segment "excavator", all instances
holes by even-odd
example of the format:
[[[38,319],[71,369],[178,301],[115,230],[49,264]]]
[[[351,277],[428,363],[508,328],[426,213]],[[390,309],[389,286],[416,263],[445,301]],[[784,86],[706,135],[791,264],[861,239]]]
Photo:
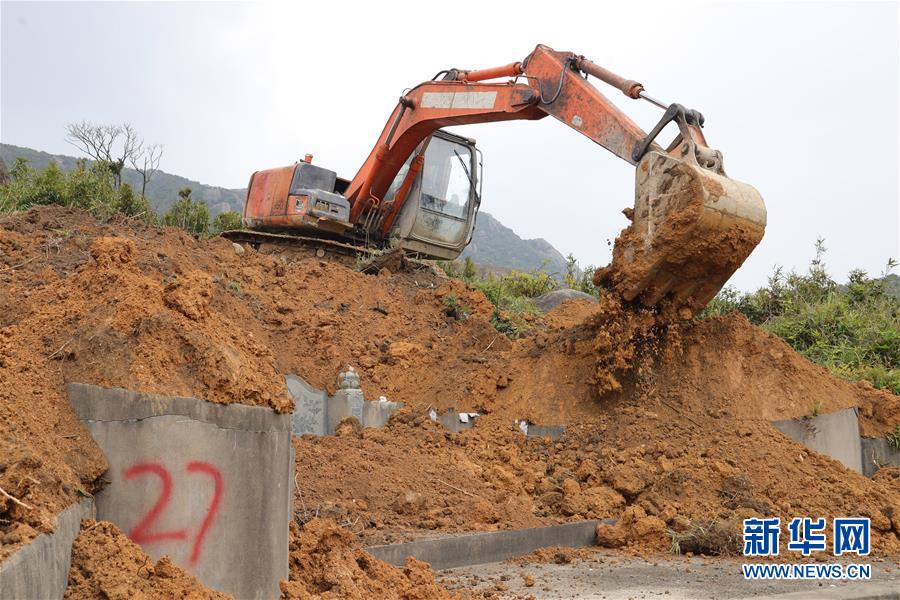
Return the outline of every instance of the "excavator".
[[[369,155],[351,181],[338,177],[335,171],[313,164],[311,154],[291,166],[256,171],[250,178],[241,229],[227,234],[232,239],[257,245],[265,242],[310,244],[339,251],[352,252],[364,248],[388,248],[423,258],[455,259],[471,240],[482,197],[482,159],[474,140],[446,131],[444,127],[513,120],[536,120],[551,116],[636,167],[635,204],[623,211],[632,222],[616,240],[611,265],[594,273],[595,282],[617,291],[625,299],[651,307],[666,299],[687,318],[707,304],[762,239],[767,217],[762,197],[753,187],[726,177],[721,153],[709,147],[703,135],[704,115],[677,103],[667,104],[647,94],[642,84],[619,76],[580,55],[539,45],[521,61],[482,70],[447,69],[402,94]],[[617,89],[630,99],[647,101],[664,111],[660,120],[647,134],[589,81],[589,76]],[[672,122],[678,130],[673,140],[664,148],[655,139]]]

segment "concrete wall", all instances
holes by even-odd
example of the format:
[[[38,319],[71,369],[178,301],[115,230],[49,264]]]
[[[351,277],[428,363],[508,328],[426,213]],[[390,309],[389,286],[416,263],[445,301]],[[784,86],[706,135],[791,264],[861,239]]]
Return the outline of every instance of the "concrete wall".
[[[886,466],[896,466],[900,467],[900,449],[892,448],[885,438],[873,438],[861,437],[862,453],[863,474],[871,478],[879,468]]]
[[[96,497],[97,517],[116,523],[155,560],[167,553],[173,561],[198,577],[205,585],[241,598],[272,598],[280,596],[279,581],[288,576],[288,526],[292,513],[294,465],[291,441],[291,415],[280,415],[267,408],[238,405],[220,405],[192,398],[176,398],[70,383],[68,393],[75,411],[106,455],[111,468],[104,477],[110,482]]]
[[[452,408],[439,415],[435,409],[432,408],[427,412],[430,419],[441,424],[446,428],[455,433],[465,430],[473,428],[478,415],[475,413],[458,413]]]
[[[363,416],[363,409],[365,402],[362,389],[339,389],[334,396],[328,398],[326,406],[327,432],[330,434],[335,432],[338,424],[345,418],[349,417],[353,417],[364,426],[366,426]]]
[[[835,459],[842,463],[847,467],[861,473],[863,473],[862,450],[856,409],[853,408],[806,419],[795,419],[772,422],[777,429],[789,437],[815,451]]]
[[[526,420],[516,422],[518,427],[527,437],[548,437],[553,440],[557,440],[562,436],[566,429],[566,426],[542,425],[536,425],[531,423]]]
[[[387,423],[391,415],[403,405],[404,403],[378,400],[380,401],[365,402],[363,406],[363,418],[362,422],[365,427],[384,427]]]
[[[545,547],[581,547],[595,545],[597,520],[588,520],[579,522],[527,529],[475,533],[386,545],[367,547],[367,551],[377,558],[397,566],[402,566],[408,555],[429,563],[436,570],[502,561]],[[601,522],[612,524],[615,520],[605,520]]]
[[[334,396],[330,396],[324,391],[312,386],[296,375],[287,375],[286,383],[295,405],[292,417],[292,431],[294,435],[312,434],[317,435],[330,435],[334,433],[337,426],[343,418],[354,417],[365,427],[383,427],[393,412],[403,406],[402,403],[383,401],[365,401],[362,391],[357,387],[350,387],[338,389]]]
[[[5,600],[62,599],[66,588],[71,562],[72,543],[80,531],[80,523],[82,519],[95,517],[95,509],[93,499],[89,498],[64,510],[58,515],[53,533],[49,534],[41,534],[29,543],[0,563],[0,598]]]

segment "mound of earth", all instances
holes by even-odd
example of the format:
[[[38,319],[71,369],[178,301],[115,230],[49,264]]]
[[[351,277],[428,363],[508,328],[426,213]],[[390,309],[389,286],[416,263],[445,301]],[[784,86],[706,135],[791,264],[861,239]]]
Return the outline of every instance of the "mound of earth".
[[[290,580],[281,584],[284,599],[364,599],[377,598],[402,600],[433,599],[448,599],[456,597],[436,583],[428,565],[411,557],[407,557],[405,567],[400,569],[374,558],[358,547],[350,533],[330,520],[315,518],[300,526],[295,522],[291,523],[290,570]]]
[[[165,556],[155,563],[114,524],[103,521],[84,520],[82,524],[82,531],[73,543],[71,568],[65,598],[69,600],[94,600],[98,598],[113,600],[130,600],[135,598],[167,600],[172,598],[211,599],[225,599],[231,597],[205,587],[194,577],[175,565]]]
[[[106,463],[64,398],[65,383],[72,381],[291,410],[283,376],[294,372],[315,386],[334,392],[337,373],[350,364],[358,370],[366,398],[384,395],[408,406],[383,432],[346,429],[344,436],[295,440],[305,510],[332,515],[365,538],[395,539],[425,531],[513,527],[586,517],[626,516],[637,533],[622,532],[624,544],[637,548],[657,547],[667,539],[659,524],[680,531],[700,519],[731,520],[745,514],[870,515],[879,552],[898,552],[896,478],[866,479],[780,435],[768,421],[858,406],[864,434],[882,435],[900,422],[898,396],[836,379],[739,315],[683,323],[668,311],[637,310],[606,293],[598,303],[567,301],[536,320],[528,336],[513,342],[491,326],[492,306],[483,294],[425,268],[366,275],[338,262],[280,252],[239,252],[224,239],[196,240],[179,230],[124,220],[101,223],[82,210],[43,207],[0,219],[0,489],[0,560],[39,532],[51,530],[56,513],[95,489]],[[427,407],[481,412],[477,429],[454,436],[418,419]],[[561,441],[525,439],[512,425],[515,420],[571,426]]]
[[[900,480],[887,476],[868,479],[835,461],[804,448],[778,432],[765,420],[722,415],[685,416],[680,406],[659,401],[619,403],[614,411],[571,426],[559,440],[524,437],[513,425],[487,419],[472,429],[454,435],[400,413],[383,429],[353,429],[337,437],[296,437],[298,495],[294,496],[297,515],[324,515],[343,523],[369,545],[402,541],[438,531],[453,532],[527,527],[590,518],[618,518],[621,523],[608,545],[641,551],[666,550],[672,542],[668,530],[686,534],[702,523],[735,529],[743,518],[810,514],[830,518],[851,515],[871,517],[874,547],[879,554],[900,553]]]

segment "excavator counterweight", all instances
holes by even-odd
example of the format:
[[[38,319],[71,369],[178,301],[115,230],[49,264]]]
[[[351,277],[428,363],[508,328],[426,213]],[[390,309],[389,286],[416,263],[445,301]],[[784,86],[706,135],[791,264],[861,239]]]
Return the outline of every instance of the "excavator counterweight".
[[[310,164],[311,156],[293,166],[258,172],[251,177],[243,224],[252,230],[232,234],[237,238],[264,231],[283,239],[288,234],[326,238],[333,248],[394,247],[426,257],[452,259],[459,255],[470,241],[480,203],[481,161],[473,140],[445,131],[442,127],[512,120],[538,120],[550,115],[636,167],[635,206],[625,211],[633,222],[618,237],[610,265],[594,274],[595,281],[618,292],[626,300],[653,306],[665,300],[686,318],[704,307],[762,239],[767,217],[762,198],[753,187],[727,178],[719,151],[709,148],[701,130],[705,120],[699,112],[651,98],[639,82],[623,78],[579,55],[539,45],[523,61],[481,70],[448,69],[403,93],[369,155],[352,180],[339,179],[334,172]],[[591,75],[634,99],[643,99],[665,110],[662,119],[647,134],[587,80]],[[676,123],[679,133],[664,150],[655,140],[667,124]]]

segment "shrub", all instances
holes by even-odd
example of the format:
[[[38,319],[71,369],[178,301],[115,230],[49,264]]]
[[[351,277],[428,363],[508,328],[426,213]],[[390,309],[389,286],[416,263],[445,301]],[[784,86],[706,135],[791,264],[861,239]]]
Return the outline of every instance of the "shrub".
[[[816,253],[806,274],[791,273],[785,277],[780,268],[774,271],[766,287],[744,295],[731,288],[723,289],[707,307],[702,316],[741,312],[752,322],[784,339],[789,345],[812,361],[825,366],[837,376],[850,380],[867,379],[877,386],[900,394],[900,299],[890,293],[885,276],[872,278],[860,270],[851,271],[846,285],[839,285],[828,275],[823,260],[826,250],[821,239],[816,241]],[[887,271],[897,264],[890,260]]]
[[[457,296],[453,294],[449,294],[443,299],[444,309],[444,313],[449,317],[459,321],[464,321],[470,316],[471,310],[468,306],[461,304]]]
[[[165,225],[179,227],[195,235],[206,235],[209,231],[209,213],[207,205],[201,201],[194,201],[191,197],[192,190],[184,187],[179,193],[179,200],[175,202],[163,216],[162,220]]]
[[[217,233],[241,229],[243,227],[242,222],[242,214],[235,211],[226,211],[217,215],[213,221],[212,226],[212,232]]]
[[[18,157],[9,173],[9,181],[0,187],[0,212],[8,212],[27,209],[33,206],[54,204],[88,209],[101,216],[107,216],[115,211],[118,193],[114,187],[111,173],[103,165],[93,164],[89,165],[86,161],[78,161],[75,169],[67,173],[63,172],[55,162],[51,162],[46,168],[38,170],[32,169],[24,158]]]
[[[593,295],[597,295],[598,291],[593,281],[593,275],[596,269],[595,265],[588,265],[584,270],[580,270],[577,261],[571,253],[566,258],[566,273],[564,279],[565,286],[570,289]]]
[[[466,256],[464,262],[464,266],[462,275],[464,280],[468,281],[472,280],[477,276],[476,267],[474,262],[470,256]]]

